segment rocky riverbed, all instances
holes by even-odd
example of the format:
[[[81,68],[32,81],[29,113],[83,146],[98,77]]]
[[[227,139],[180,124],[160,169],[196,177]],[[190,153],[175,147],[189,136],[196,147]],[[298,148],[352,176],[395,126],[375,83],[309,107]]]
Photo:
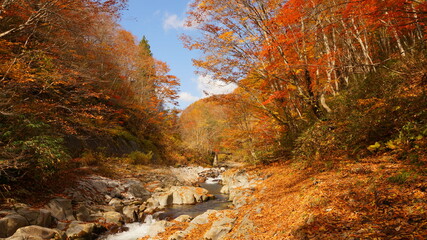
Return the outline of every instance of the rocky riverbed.
[[[146,227],[144,240],[168,239],[169,240],[196,239],[216,240],[225,239],[233,229],[238,233],[245,233],[247,227],[251,227],[249,220],[245,223],[236,225],[238,216],[242,206],[246,205],[250,201],[254,189],[254,185],[262,178],[254,176],[250,176],[245,170],[229,170],[222,174],[222,187],[221,192],[228,194],[228,198],[230,207],[226,209],[218,210],[208,210],[201,214],[194,217],[187,215],[182,215],[176,218],[172,221],[159,221],[147,224],[141,227]]]
[[[66,189],[62,195],[50,200],[43,208],[33,208],[23,203],[15,203],[8,208],[0,210],[0,238],[13,239],[95,239],[106,232],[113,233],[126,230],[123,226],[127,223],[138,222],[144,222],[145,218],[159,211],[164,210],[166,206],[173,204],[184,205],[207,201],[213,197],[206,189],[195,186],[199,182],[218,175],[226,169],[208,169],[200,167],[186,167],[182,168],[166,168],[121,179],[112,179],[96,175],[85,176],[74,187]],[[168,224],[160,223],[164,229]]]

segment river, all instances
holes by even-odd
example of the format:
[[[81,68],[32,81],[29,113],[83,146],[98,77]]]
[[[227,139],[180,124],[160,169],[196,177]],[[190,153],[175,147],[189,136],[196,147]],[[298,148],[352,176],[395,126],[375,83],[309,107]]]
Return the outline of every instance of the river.
[[[134,223],[126,224],[125,227],[129,229],[124,232],[102,237],[99,239],[114,240],[133,240],[150,235],[152,236],[158,234],[158,228],[155,227],[155,222],[159,220],[171,220],[181,215],[188,215],[193,218],[211,209],[214,210],[220,210],[228,208],[229,203],[228,199],[228,195],[225,195],[220,192],[222,185],[220,184],[221,176],[217,178],[208,178],[205,183],[200,183],[201,187],[207,189],[215,198],[211,200],[193,205],[173,205],[169,206],[163,211],[155,213],[154,215],[147,216],[144,223]]]

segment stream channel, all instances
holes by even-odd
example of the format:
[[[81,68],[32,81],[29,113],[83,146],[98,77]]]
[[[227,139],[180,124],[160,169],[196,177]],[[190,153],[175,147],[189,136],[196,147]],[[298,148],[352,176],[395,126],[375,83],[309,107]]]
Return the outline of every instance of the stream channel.
[[[151,228],[156,221],[163,220],[171,220],[181,215],[188,215],[193,218],[209,210],[218,210],[227,209],[230,203],[228,200],[228,195],[223,194],[220,192],[222,185],[220,184],[221,176],[217,178],[208,178],[205,183],[200,183],[200,187],[207,189],[215,198],[211,200],[193,205],[173,205],[169,206],[163,211],[158,212],[153,215],[148,215],[143,223],[132,223],[124,225],[129,229],[127,231],[111,235],[105,236],[98,239],[115,240],[134,240],[151,234],[153,229]]]

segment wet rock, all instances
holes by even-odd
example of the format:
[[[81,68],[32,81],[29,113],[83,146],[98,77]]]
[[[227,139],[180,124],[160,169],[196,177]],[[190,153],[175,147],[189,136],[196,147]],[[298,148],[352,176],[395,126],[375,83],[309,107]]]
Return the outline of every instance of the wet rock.
[[[29,223],[26,218],[18,214],[10,214],[0,219],[0,237],[4,238],[12,236],[19,228],[24,227],[29,225]]]
[[[33,240],[54,239],[66,239],[65,233],[56,229],[52,229],[39,226],[36,226],[32,225],[34,226],[29,226],[18,229],[8,240]]]
[[[72,204],[70,199],[59,198],[51,200],[48,204],[47,207],[51,212],[53,217],[54,217],[59,220],[76,220],[73,214]]]

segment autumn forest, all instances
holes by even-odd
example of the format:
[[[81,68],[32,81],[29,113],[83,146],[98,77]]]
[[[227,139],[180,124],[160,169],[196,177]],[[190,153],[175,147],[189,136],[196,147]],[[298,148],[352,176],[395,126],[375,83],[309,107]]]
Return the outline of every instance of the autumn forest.
[[[423,0],[193,0],[188,8],[186,26],[196,29],[198,36],[181,35],[184,48],[200,52],[200,58],[192,60],[199,74],[227,83],[233,83],[238,86],[231,94],[213,95],[197,101],[184,110],[177,108],[180,80],[171,74],[167,64],[153,57],[148,40],[123,29],[118,23],[127,0],[0,0],[0,199],[25,199],[32,192],[45,191],[45,186],[31,190],[24,186],[30,182],[46,183],[59,176],[83,167],[95,168],[98,174],[108,173],[108,164],[127,164],[131,166],[182,166],[193,165],[212,166],[214,159],[224,162],[240,162],[246,169],[289,167],[304,174],[345,171],[347,164],[362,163],[373,168],[371,159],[393,158],[397,180],[384,177],[384,182],[408,189],[416,188],[425,193],[425,185],[418,188],[426,177],[427,147],[427,3]],[[363,239],[392,239],[386,236],[399,236],[388,232],[383,235],[357,235]],[[312,233],[302,226],[294,239],[309,239]],[[427,229],[419,220],[416,231],[426,233]],[[346,239],[333,235],[333,239]],[[408,227],[407,233],[415,231]]]

